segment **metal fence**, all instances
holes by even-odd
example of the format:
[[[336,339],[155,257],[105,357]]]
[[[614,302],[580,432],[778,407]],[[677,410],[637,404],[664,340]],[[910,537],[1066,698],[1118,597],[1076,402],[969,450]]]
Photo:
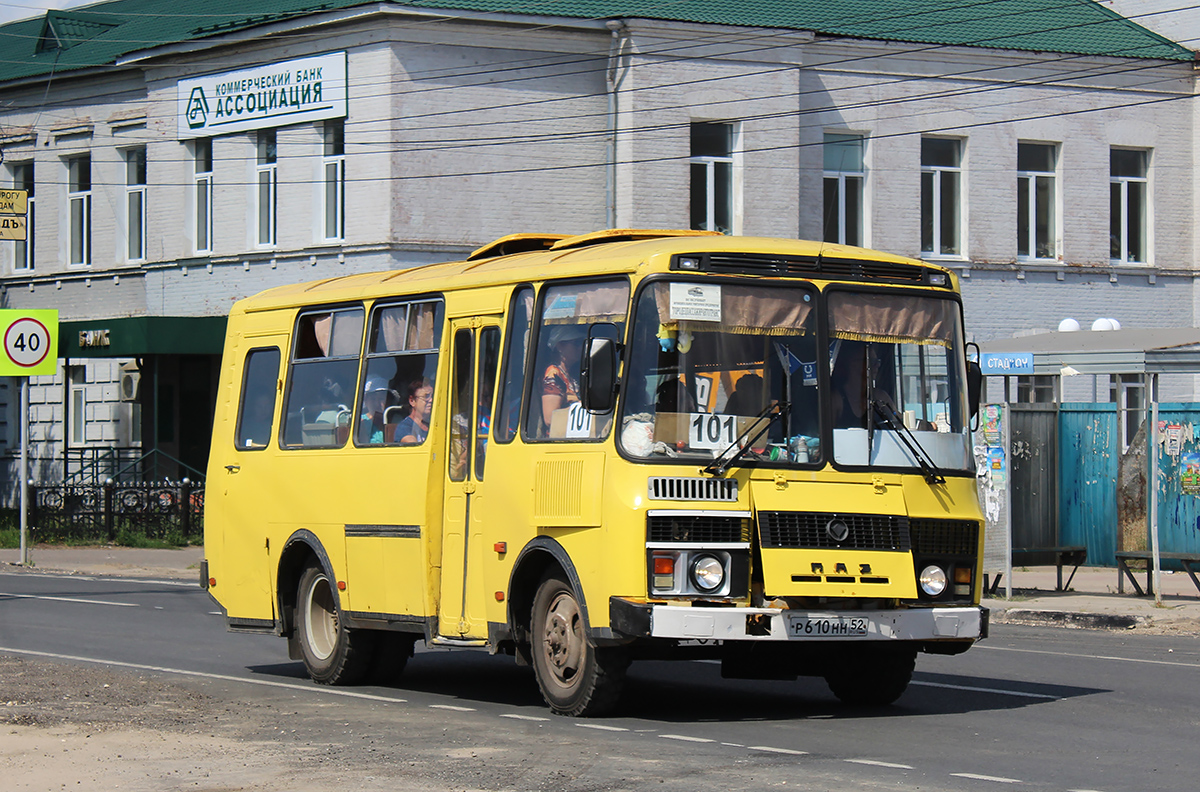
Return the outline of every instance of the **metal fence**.
[[[184,478],[180,481],[146,482],[109,482],[91,485],[78,484],[30,486],[30,523],[36,541],[91,540],[113,542],[123,534],[163,540],[197,540],[202,536],[204,487]]]

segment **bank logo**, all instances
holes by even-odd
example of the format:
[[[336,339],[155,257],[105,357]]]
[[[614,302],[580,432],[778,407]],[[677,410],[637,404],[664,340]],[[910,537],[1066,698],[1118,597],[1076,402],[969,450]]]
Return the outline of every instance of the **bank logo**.
[[[198,86],[191,91],[186,111],[186,118],[189,128],[196,129],[205,127],[207,123],[207,117],[209,110],[207,100],[202,87]]]

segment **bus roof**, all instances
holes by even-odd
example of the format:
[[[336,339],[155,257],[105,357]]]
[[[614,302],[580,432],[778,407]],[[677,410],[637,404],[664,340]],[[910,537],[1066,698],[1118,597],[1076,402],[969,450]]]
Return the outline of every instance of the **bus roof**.
[[[924,272],[950,273],[947,269],[919,260],[851,246],[782,238],[728,236],[709,231],[610,229],[584,235],[536,234],[510,234],[480,248],[463,260],[423,265],[406,269],[363,273],[272,288],[236,303],[234,311],[252,311],[462,289],[556,278],[668,271],[674,256],[692,254],[721,263],[707,271],[767,277],[796,277],[817,280],[853,280],[882,283],[923,282]]]

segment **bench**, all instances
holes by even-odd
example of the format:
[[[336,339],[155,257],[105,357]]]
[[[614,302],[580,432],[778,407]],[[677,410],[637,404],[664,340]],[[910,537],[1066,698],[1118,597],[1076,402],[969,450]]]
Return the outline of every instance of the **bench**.
[[[1127,577],[1139,595],[1153,595],[1152,583],[1153,579],[1153,554],[1147,550],[1140,551],[1119,551],[1115,553],[1118,567],[1118,593],[1124,593],[1124,579]],[[1200,566],[1200,554],[1193,553],[1159,552],[1160,561],[1174,560],[1180,563],[1200,592],[1200,581],[1197,577],[1197,570],[1193,565]],[[1146,563],[1147,585],[1144,593],[1126,562],[1143,559]]]
[[[1043,554],[1053,554],[1055,558],[1055,564],[1057,568],[1057,591],[1064,591],[1065,587],[1069,587],[1078,568],[1087,561],[1087,548],[1083,546],[1061,546],[1057,547],[1027,548],[1015,548],[1010,552],[1014,562],[1019,556],[1026,557]],[[986,577],[984,588],[994,595],[998,589],[1003,574],[997,574],[989,589]],[[1063,566],[1070,563],[1073,567],[1064,587],[1063,578]]]

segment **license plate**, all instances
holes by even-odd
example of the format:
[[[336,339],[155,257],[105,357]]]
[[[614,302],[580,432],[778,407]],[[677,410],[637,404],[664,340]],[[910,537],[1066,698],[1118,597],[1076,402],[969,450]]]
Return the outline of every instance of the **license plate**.
[[[792,637],[809,638],[842,638],[865,637],[868,633],[868,620],[860,617],[792,617],[790,621],[790,629]]]

